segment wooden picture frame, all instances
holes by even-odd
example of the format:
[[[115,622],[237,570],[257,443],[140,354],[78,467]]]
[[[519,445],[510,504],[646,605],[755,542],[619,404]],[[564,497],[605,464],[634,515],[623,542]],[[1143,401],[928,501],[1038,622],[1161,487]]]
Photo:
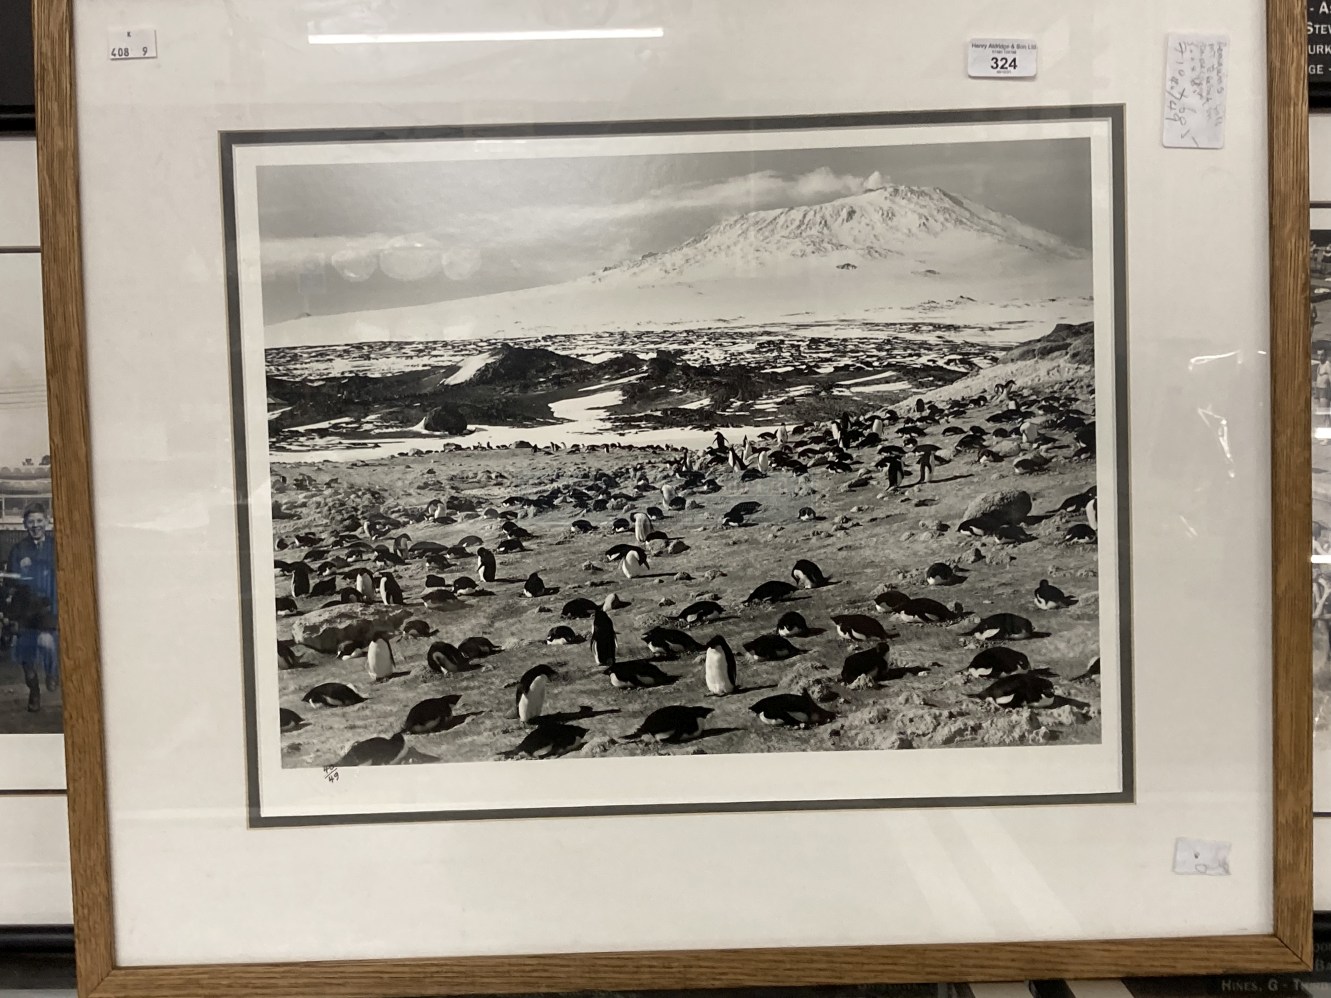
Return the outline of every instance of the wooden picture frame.
[[[67,748],[79,991],[88,998],[163,996],[319,995],[354,996],[687,987],[771,986],[939,980],[957,981],[1303,970],[1312,963],[1310,638],[1306,548],[1309,523],[1308,308],[1306,9],[1296,0],[1267,0],[1271,362],[1271,488],[1276,504],[1271,537],[1273,629],[1274,930],[1272,934],[1089,941],[682,951],[143,967],[121,965],[116,954],[101,673],[88,405],[72,0],[34,0],[45,305],[56,504],[59,509],[60,578],[66,687]]]

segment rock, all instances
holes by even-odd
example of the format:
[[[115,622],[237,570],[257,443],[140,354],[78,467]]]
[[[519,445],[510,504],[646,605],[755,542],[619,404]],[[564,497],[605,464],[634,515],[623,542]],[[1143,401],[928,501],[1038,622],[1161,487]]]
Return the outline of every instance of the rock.
[[[914,532],[910,531],[904,531],[900,536],[900,541],[907,542],[913,540],[915,536]]]
[[[985,559],[985,555],[983,551],[979,546],[975,546],[971,550],[967,557],[967,561],[972,564],[984,561]]]
[[[676,539],[670,543],[667,549],[667,554],[675,555],[683,553],[689,549],[689,545],[681,539]]]
[[[964,520],[983,516],[1012,525],[1020,525],[1030,513],[1032,509],[1032,499],[1026,491],[1004,489],[981,494],[971,501],[964,512]]]
[[[699,510],[704,508],[702,504],[696,500],[690,499],[686,505],[686,509],[691,510]]]
[[[463,433],[468,429],[467,421],[458,410],[450,406],[442,406],[434,409],[427,414],[424,420],[423,429],[428,432],[455,435]]]
[[[719,569],[710,569],[703,573],[702,578],[707,581],[713,581],[719,578],[725,577],[727,573]]]
[[[582,568],[584,571],[595,572],[601,572],[605,570],[602,567],[591,561],[587,561],[583,563]]]
[[[295,641],[312,649],[329,654],[334,653],[343,641],[353,641],[359,644],[365,644],[375,632],[382,631],[395,632],[403,622],[412,616],[412,609],[402,606],[394,606],[347,603],[311,611],[298,618],[293,625],[292,634]]]
[[[945,526],[941,521],[935,520],[929,520],[925,519],[919,521],[920,528],[931,533],[940,533],[945,530]]]
[[[693,577],[687,572],[679,572],[674,577],[675,581],[683,582],[692,581]]]
[[[668,597],[664,597],[659,601],[659,605],[664,607],[676,605],[674,600]]]

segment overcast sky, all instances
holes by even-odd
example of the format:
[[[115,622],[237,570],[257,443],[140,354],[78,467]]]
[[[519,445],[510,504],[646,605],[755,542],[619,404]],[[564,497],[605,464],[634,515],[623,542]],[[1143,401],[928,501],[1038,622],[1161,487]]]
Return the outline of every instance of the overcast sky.
[[[875,171],[891,183],[941,187],[1059,236],[1076,246],[1089,247],[1091,227],[1091,149],[1087,138],[1025,141],[554,159],[499,159],[478,163],[343,164],[259,167],[258,186],[265,320],[425,303],[561,282],[646,253],[674,247],[724,218],[753,210],[815,204],[858,193]]]

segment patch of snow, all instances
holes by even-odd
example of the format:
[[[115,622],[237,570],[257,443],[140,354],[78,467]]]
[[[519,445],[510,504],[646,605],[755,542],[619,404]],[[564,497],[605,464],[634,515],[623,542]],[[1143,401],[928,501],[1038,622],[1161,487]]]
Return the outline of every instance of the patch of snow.
[[[495,357],[494,353],[485,352],[474,356],[462,364],[454,374],[442,382],[442,385],[459,385],[471,380],[485,365],[493,361]]]

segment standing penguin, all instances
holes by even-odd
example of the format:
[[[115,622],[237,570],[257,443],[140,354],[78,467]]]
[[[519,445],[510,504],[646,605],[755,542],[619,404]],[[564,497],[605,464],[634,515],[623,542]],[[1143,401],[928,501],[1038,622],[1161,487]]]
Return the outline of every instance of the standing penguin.
[[[1092,497],[1086,506],[1085,510],[1088,522],[1092,530],[1098,531],[1098,497]]]
[[[481,546],[477,551],[477,570],[482,581],[486,583],[494,583],[496,579],[496,563],[494,555],[487,547]]]
[[[737,688],[736,664],[734,655],[723,636],[717,635],[708,642],[705,660],[705,671],[706,685],[712,695],[723,696],[736,692]]]
[[[311,589],[311,582],[307,566],[300,561],[292,565],[291,586],[291,597],[298,598],[309,596]]]
[[[371,600],[375,598],[375,589],[372,575],[368,570],[361,568],[354,573],[354,588],[364,600]]]
[[[889,487],[892,491],[898,489],[904,480],[905,472],[903,463],[900,457],[896,455],[890,455],[886,468],[888,475]]]
[[[651,531],[652,525],[652,520],[650,516],[643,512],[639,512],[634,514],[632,519],[635,538],[641,544],[646,542]]]
[[[542,714],[548,680],[558,674],[549,664],[540,664],[528,670],[519,680],[516,693],[516,707],[518,719],[524,723],[534,723]]]
[[[382,603],[386,605],[403,605],[403,595],[399,584],[391,573],[385,572],[379,578],[378,594]]]
[[[605,611],[598,609],[595,613],[591,641],[591,648],[595,664],[601,668],[607,668],[615,664],[616,658],[616,639],[615,630],[611,619]]]
[[[382,631],[377,633],[372,637],[367,650],[367,670],[371,678],[376,682],[383,682],[392,676],[395,671],[395,663],[394,654],[387,633]]]

